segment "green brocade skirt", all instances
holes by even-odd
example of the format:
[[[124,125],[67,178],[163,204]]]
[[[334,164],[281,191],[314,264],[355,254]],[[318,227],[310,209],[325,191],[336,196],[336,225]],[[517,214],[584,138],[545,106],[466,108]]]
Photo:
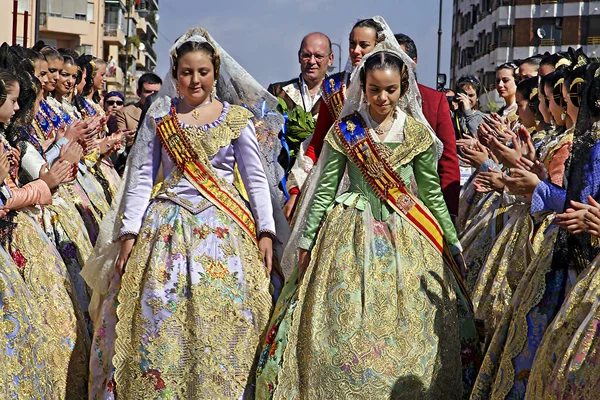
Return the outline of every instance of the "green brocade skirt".
[[[377,221],[371,215],[369,205],[365,211],[339,203],[326,214],[312,253],[311,262],[301,282],[297,285],[297,268],[289,278],[276,306],[258,363],[256,399],[285,399],[304,398],[317,399],[459,399],[470,392],[470,384],[464,385],[465,375],[470,382],[475,382],[479,357],[476,329],[464,297],[458,292],[455,278],[439,252],[418,230],[399,215],[393,214],[385,221]]]

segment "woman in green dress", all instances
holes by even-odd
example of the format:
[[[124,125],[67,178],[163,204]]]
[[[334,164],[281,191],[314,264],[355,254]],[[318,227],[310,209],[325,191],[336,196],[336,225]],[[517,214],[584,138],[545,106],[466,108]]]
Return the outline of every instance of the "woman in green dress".
[[[259,361],[257,373],[257,398],[335,398],[372,399],[461,398],[464,391],[461,373],[461,361],[477,357],[474,328],[471,323],[472,342],[461,349],[461,315],[470,313],[457,287],[460,277],[455,264],[463,265],[460,245],[443,198],[436,169],[437,147],[433,133],[422,118],[410,59],[388,39],[390,31],[384,21],[386,41],[363,60],[352,79],[344,110],[326,137],[326,143],[317,168],[318,177],[308,187],[310,210],[301,209],[295,230],[302,232],[299,240],[293,233],[291,245],[299,248],[297,267],[284,288],[276,308]],[[347,167],[350,189],[336,198],[336,192]],[[284,256],[283,263],[296,258]]]

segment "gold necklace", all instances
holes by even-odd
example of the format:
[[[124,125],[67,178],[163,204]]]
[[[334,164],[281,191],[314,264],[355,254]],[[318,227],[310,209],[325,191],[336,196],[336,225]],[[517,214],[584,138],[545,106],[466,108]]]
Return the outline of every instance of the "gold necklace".
[[[192,114],[192,115],[194,119],[199,120],[200,118],[200,108],[212,102],[212,94],[207,101],[196,106],[191,106],[183,97],[182,99],[187,106],[193,109]]]
[[[372,126],[374,131],[378,137],[382,137],[388,134],[391,129],[394,123],[397,118],[397,111],[394,111],[391,119],[387,122],[379,124],[374,120],[370,114],[371,113],[367,113]]]

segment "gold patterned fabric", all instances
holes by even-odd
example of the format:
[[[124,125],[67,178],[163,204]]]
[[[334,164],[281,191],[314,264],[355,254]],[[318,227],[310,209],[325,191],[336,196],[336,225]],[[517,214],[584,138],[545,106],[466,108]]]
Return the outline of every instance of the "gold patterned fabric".
[[[541,247],[523,276],[512,298],[511,303],[507,306],[490,343],[482,364],[471,399],[505,399],[514,385],[522,386],[523,382],[529,377],[529,370],[517,376],[514,360],[522,352],[526,351],[528,332],[528,314],[541,301],[546,288],[546,274],[550,271],[553,251],[553,246],[547,243],[554,243],[558,232],[558,227],[554,224],[544,232],[544,242],[547,244]],[[536,318],[543,322],[544,316],[541,312],[531,316],[535,325]],[[538,335],[544,333],[539,331]]]
[[[533,221],[529,215],[530,208],[529,203],[514,203],[507,209],[505,214],[509,217],[500,233],[496,238],[478,274],[477,279],[472,290],[472,296],[476,319],[484,321],[487,340],[491,339],[497,325],[503,314],[505,309],[510,303],[512,295],[531,260],[534,254],[534,250],[530,243],[534,228]]]
[[[314,242],[305,235],[322,222],[311,252],[311,261],[301,283],[296,286],[297,270],[289,277],[276,307],[257,366],[257,399],[298,399],[302,398],[363,399],[459,399],[463,394],[459,308],[454,278],[442,255],[420,231],[381,202],[353,163],[348,163],[349,190],[334,198],[347,163],[346,156],[335,149],[343,149],[330,135],[327,143],[328,158],[319,182],[324,198],[315,197],[312,208],[325,206],[326,210],[322,219],[310,220],[302,238]],[[421,196],[434,206],[433,197],[442,192],[436,184],[434,156],[432,148],[408,158],[405,165],[397,166],[399,175],[409,180],[415,175]],[[473,362],[477,352],[465,348],[462,361]],[[444,217],[448,210],[435,214]]]
[[[454,288],[448,283],[453,281],[440,253],[420,235],[416,229],[394,214],[387,221],[363,220],[363,212],[339,203],[329,214],[320,232],[310,265],[298,289],[298,299],[288,318],[287,344],[275,393],[270,391],[268,381],[275,378],[260,374],[257,384],[257,398],[291,399],[296,398],[351,398],[355,399],[396,398],[415,399],[461,398],[462,392],[459,331]],[[373,224],[374,237],[365,239],[364,222]],[[369,266],[365,271],[357,265]]]
[[[212,206],[197,214],[167,200],[155,200],[150,206],[121,283],[114,282],[110,289],[110,296],[105,302],[96,329],[92,352],[92,398],[113,398],[115,387],[120,398],[191,398],[240,398],[253,379],[252,370],[259,342],[269,318],[271,306],[269,283],[258,248],[230,217]],[[115,309],[117,295],[119,307]]]
[[[59,393],[53,387],[55,380],[53,375],[54,369],[50,360],[55,349],[53,341],[46,336],[51,334],[44,325],[44,317],[41,313],[37,301],[23,280],[18,268],[4,248],[0,247],[0,363],[2,370],[0,377],[0,393],[3,399],[15,398],[20,399],[45,399],[58,398]],[[59,375],[63,372],[57,371]]]
[[[87,368],[90,342],[88,330],[73,285],[66,267],[56,249],[49,240],[40,226],[24,212],[17,212],[15,219],[17,226],[8,250],[15,261],[24,282],[31,293],[42,318],[42,328],[45,333],[46,343],[50,350],[47,356],[48,366],[52,368],[52,385],[58,398],[81,399],[87,398]]]
[[[531,372],[529,384],[527,390],[527,399],[549,399],[564,398],[593,399],[600,398],[600,370],[596,361],[600,350],[600,260],[598,256],[580,277],[565,300],[560,310],[547,330],[537,352]]]

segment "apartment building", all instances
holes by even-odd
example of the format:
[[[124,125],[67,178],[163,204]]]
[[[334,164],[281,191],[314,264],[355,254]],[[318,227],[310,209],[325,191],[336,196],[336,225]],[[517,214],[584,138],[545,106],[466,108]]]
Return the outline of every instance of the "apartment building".
[[[600,1],[548,0],[454,0],[450,81],[451,88],[460,76],[470,75],[478,77],[485,87],[493,89],[495,82],[495,67],[509,61],[519,61],[533,55],[582,47],[589,56],[596,57],[600,56]]]
[[[22,45],[31,46],[34,44],[35,30],[35,0],[5,0],[0,0],[0,43],[6,42],[12,44],[14,34],[16,43]],[[16,4],[16,29],[14,29],[13,20],[15,6]]]
[[[156,54],[153,48],[158,36],[158,0],[142,0],[138,2],[122,0],[104,0],[105,4],[104,37],[104,48],[103,57],[109,64],[107,79],[107,90],[116,90],[123,91],[125,79],[127,80],[126,98],[130,99],[136,96],[137,80],[143,73],[154,71],[157,63]]]
[[[137,79],[143,73],[154,70],[156,66],[156,54],[153,48],[158,36],[158,0],[39,0],[39,39],[50,45],[60,48],[72,48],[80,53],[95,54],[108,62],[106,91],[116,90],[126,92],[128,99],[133,99],[136,93]],[[35,44],[36,0],[0,0],[0,42],[12,43],[15,35],[16,43],[30,47]],[[16,36],[14,33],[13,13],[16,4],[17,12]]]

